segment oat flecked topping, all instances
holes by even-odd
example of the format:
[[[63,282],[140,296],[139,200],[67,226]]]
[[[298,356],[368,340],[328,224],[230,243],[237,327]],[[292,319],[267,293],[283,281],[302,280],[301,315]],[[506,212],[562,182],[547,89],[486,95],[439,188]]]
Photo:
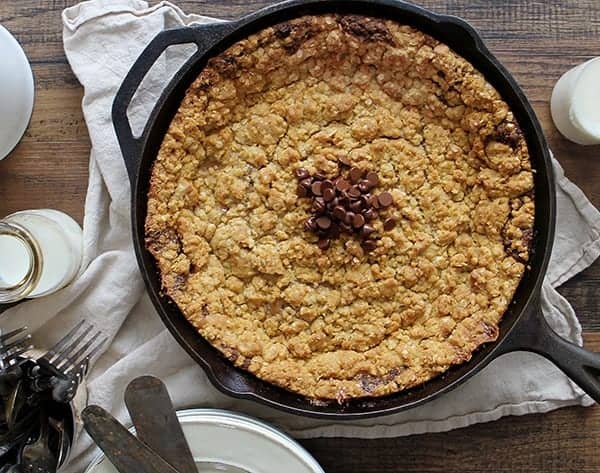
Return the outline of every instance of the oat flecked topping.
[[[349,15],[305,16],[258,32],[211,59],[188,90],[164,138],[152,171],[146,226],[146,246],[156,259],[164,289],[199,333],[236,365],[260,378],[313,399],[334,400],[385,395],[416,386],[469,359],[478,347],[497,338],[499,324],[528,263],[534,216],[533,175],[526,141],[506,102],[474,67],[444,44],[412,28],[392,21]],[[357,199],[340,202],[339,177],[358,187]],[[343,223],[352,227],[333,238],[326,228]],[[324,193],[339,204],[329,208]],[[319,197],[326,210],[313,209]]]

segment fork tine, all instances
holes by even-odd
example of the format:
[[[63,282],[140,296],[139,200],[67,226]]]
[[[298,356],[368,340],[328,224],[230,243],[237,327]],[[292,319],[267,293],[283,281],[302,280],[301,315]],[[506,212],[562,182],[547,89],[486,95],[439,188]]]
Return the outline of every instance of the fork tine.
[[[59,352],[58,352],[56,356],[52,361],[56,366],[63,364],[67,360],[70,355],[79,345],[87,336],[87,332],[84,331],[73,340],[69,345],[65,347]]]
[[[68,359],[69,364],[64,371],[67,372],[75,369],[79,365],[89,362],[98,352],[109,338],[107,336],[103,336],[100,340],[98,338],[101,334],[101,332],[96,332],[88,342],[76,353]]]
[[[14,360],[19,356],[32,348],[32,345],[26,343],[25,345],[26,339],[24,339],[11,345],[11,349],[3,354],[0,358],[0,364],[2,368],[9,367]]]
[[[91,352],[87,355],[88,361],[93,359],[94,357],[107,342],[108,342],[109,338],[107,335],[104,335],[100,340],[95,348],[91,350]]]
[[[76,365],[77,360],[82,357],[94,342],[95,336],[94,335],[86,341],[78,350],[73,353],[65,360],[57,365],[57,368],[60,369],[64,368],[65,365],[69,367],[64,371],[68,371],[72,366]]]
[[[30,345],[26,345],[28,346],[23,346],[19,347],[14,351],[10,353],[7,357],[3,359],[3,362],[8,364],[16,358],[27,351],[33,347]]]
[[[27,335],[9,344],[3,346],[0,350],[6,353],[10,351],[13,347],[17,346],[31,339],[31,335]]]
[[[25,325],[24,327],[19,328],[7,333],[3,334],[0,333],[0,343],[4,343],[5,342],[12,337],[21,333],[22,333],[28,329]]]
[[[76,370],[71,375],[77,378],[77,382],[80,383],[81,381],[85,376],[87,372],[89,365],[89,357],[87,357],[83,359],[83,360],[78,366]]]
[[[29,343],[27,343],[31,337],[27,337],[11,345],[11,348],[5,352],[7,355],[11,355],[14,351],[22,347],[26,347],[29,348],[33,346]]]
[[[70,331],[51,348],[43,357],[44,358],[49,361],[59,353],[75,335],[86,322],[85,320],[82,320]]]

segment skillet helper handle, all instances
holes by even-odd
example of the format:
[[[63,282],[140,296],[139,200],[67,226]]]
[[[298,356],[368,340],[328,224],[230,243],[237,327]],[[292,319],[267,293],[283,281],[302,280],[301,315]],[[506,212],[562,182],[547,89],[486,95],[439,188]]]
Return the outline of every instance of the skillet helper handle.
[[[596,402],[600,404],[600,354],[589,351],[570,342],[558,335],[548,324],[539,306],[538,308],[523,317],[500,348],[501,353],[505,353],[517,351],[530,351],[543,356],[555,364],[559,368]]]
[[[179,70],[172,80],[171,84],[189,70],[199,57],[226,35],[232,28],[232,22],[216,22],[211,24],[171,29],[159,33],[147,46],[135,62],[125,77],[114,99],[112,109],[112,120],[131,183],[133,185],[137,174],[143,146],[149,130],[148,123],[139,137],[134,136],[127,114],[128,109],[134,96],[140,85],[152,67],[162,54],[169,46],[194,43],[198,49]]]

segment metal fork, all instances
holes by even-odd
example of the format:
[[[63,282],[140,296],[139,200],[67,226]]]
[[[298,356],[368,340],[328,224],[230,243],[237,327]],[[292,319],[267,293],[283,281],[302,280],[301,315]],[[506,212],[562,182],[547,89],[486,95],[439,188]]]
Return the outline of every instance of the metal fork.
[[[78,386],[87,372],[90,360],[96,355],[109,338],[85,320],[79,323],[51,349],[43,356],[36,361],[40,367],[56,378],[53,382],[53,398],[60,402],[68,402],[74,396]]]
[[[4,334],[0,333],[0,372],[6,371],[9,368],[16,364],[17,358],[25,352],[32,348],[31,344],[29,342],[31,335],[27,334],[15,340],[11,341],[10,340],[17,336],[22,334],[27,331],[27,327],[22,327]]]

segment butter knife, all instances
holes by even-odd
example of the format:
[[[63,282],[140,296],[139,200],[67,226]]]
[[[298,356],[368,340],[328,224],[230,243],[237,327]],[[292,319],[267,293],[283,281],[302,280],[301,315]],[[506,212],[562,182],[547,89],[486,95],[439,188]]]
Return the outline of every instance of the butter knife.
[[[87,407],[82,414],[84,428],[120,473],[180,473],[132,434],[109,413],[105,410],[98,406],[93,405]]]
[[[166,387],[160,379],[150,376],[143,376],[135,379],[127,386],[125,393],[125,402],[135,428],[137,437],[181,473],[197,473],[197,467],[182,429]]]

